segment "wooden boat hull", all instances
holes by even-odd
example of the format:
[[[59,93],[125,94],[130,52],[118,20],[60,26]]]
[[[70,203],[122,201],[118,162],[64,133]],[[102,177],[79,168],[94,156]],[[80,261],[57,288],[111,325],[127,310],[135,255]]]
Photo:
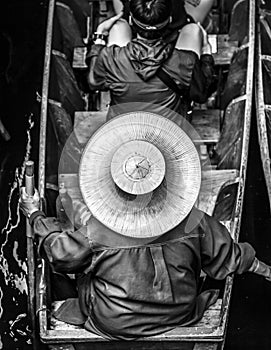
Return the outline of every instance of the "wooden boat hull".
[[[258,16],[256,32],[257,38],[255,64],[255,82],[256,104],[256,111],[258,135],[261,157],[265,180],[269,199],[270,209],[271,211],[271,98],[270,91],[271,77],[270,73],[271,65],[271,50],[270,46],[271,38],[271,7],[259,1],[258,4]]]
[[[206,124],[201,120],[196,123],[199,129],[203,143],[214,145],[218,160],[216,171],[203,171],[203,182],[211,184],[211,191],[203,191],[199,196],[198,207],[216,217],[227,225],[233,238],[238,241],[240,227],[245,184],[251,115],[254,48],[255,0],[240,0],[235,2],[232,12],[235,16],[227,39],[235,43],[234,54],[230,65],[229,57],[216,54],[217,65],[228,66],[228,80],[219,104],[224,110],[212,114],[215,119],[224,121],[218,136],[210,127],[206,132]],[[74,127],[76,135],[76,118],[82,118],[92,128],[101,124],[105,115],[102,108],[95,122],[90,111],[84,111],[85,107],[82,91],[84,87],[78,85],[82,68],[76,59],[77,70],[72,69],[72,52],[84,52],[84,37],[88,34],[85,27],[79,24],[83,17],[88,24],[89,18],[93,19],[92,12],[83,0],[73,0],[68,3],[51,1],[49,6],[41,114],[39,173],[39,188],[42,198],[47,198],[47,206],[49,214],[53,212],[50,206],[50,199],[55,196],[54,191],[57,187],[57,171],[60,154]],[[215,349],[222,348],[225,340],[233,280],[230,276],[221,285],[221,297],[216,304],[206,311],[202,320],[192,327],[179,327],[162,335],[141,339],[135,342],[107,342],[102,338],[85,330],[63,324],[50,316],[49,309],[58,307],[60,303],[51,301],[50,288],[50,276],[45,260],[38,260],[36,267],[36,312],[39,332],[38,337],[52,349],[74,349],[73,344],[82,349],[97,349],[101,347],[111,349]],[[83,138],[87,138],[90,132],[87,126],[79,132],[79,136],[71,140],[67,152],[71,165],[66,173],[59,175],[74,196],[81,196],[76,187],[78,180],[75,174]],[[62,27],[64,23],[73,23],[71,34]],[[227,43],[223,46],[227,48],[231,44]],[[92,100],[92,107],[97,103]],[[242,29],[246,22],[246,30]],[[107,3],[102,1],[102,7]],[[222,74],[223,68],[218,72]]]

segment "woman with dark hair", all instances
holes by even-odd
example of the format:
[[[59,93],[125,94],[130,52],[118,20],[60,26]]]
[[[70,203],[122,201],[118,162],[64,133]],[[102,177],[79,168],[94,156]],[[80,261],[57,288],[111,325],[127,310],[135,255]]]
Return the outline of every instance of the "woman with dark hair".
[[[163,36],[164,31],[166,26],[167,28],[171,21],[171,13],[172,13],[170,4],[168,4],[163,0],[152,0],[148,2],[140,1],[132,1],[130,4],[130,13],[132,25],[136,27],[136,32],[139,36],[144,37],[148,39],[157,39]]]
[[[172,14],[172,22],[170,26],[173,29],[178,29],[182,28],[186,24],[192,22],[199,22],[204,25],[205,29],[208,25],[207,22],[208,15],[213,5],[214,0],[171,0]],[[116,15],[123,11],[124,15],[124,18],[128,19],[130,10],[130,0],[113,0],[113,4]]]
[[[137,36],[132,38],[131,29],[127,21],[121,18],[122,14],[117,15],[105,21],[99,25],[94,36],[94,43],[87,57],[89,68],[88,81],[91,89],[109,90],[111,95],[111,105],[121,105],[136,102],[158,105],[184,115],[183,110],[184,100],[191,100],[200,103],[204,103],[212,92],[214,77],[214,63],[207,34],[200,24],[192,23],[186,24],[181,31],[169,31],[172,10],[168,0],[130,0],[130,19]],[[173,88],[168,83],[169,78],[177,88]],[[161,71],[168,78],[161,77]]]

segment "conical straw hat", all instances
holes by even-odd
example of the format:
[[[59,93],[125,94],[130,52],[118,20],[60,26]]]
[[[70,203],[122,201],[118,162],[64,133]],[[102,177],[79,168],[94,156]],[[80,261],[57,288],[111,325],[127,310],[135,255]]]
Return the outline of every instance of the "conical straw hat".
[[[106,226],[114,231],[127,236],[141,238],[158,236],[177,226],[190,212],[197,198],[200,189],[201,177],[200,163],[197,151],[192,141],[182,129],[175,123],[159,115],[147,112],[138,111],[121,115],[104,124],[90,139],[85,148],[81,160],[79,170],[79,185],[85,202],[94,216]]]

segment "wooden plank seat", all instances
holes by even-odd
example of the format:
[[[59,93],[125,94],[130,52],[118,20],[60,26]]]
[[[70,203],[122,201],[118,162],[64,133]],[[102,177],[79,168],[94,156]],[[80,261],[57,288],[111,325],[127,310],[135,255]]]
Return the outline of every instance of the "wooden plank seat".
[[[106,121],[107,110],[104,110],[100,111],[79,111],[75,112],[74,119],[74,131],[78,141],[80,144],[85,145],[88,141],[90,137],[97,129],[103,125]]]
[[[197,143],[214,144],[218,142],[220,135],[220,129],[221,111],[217,109],[195,109],[192,114],[192,125],[198,133],[198,138],[193,141]],[[106,98],[106,94],[104,99],[102,97],[103,104],[100,111],[79,111],[75,112],[75,117],[74,128],[75,134],[80,144],[85,145],[91,135],[101,126],[106,122],[106,118],[107,110],[106,106],[109,102]]]
[[[238,41],[232,40],[230,40],[230,38],[228,34],[209,34],[208,36],[210,43],[212,47],[212,52],[214,59],[216,65],[220,66],[225,65],[229,65],[231,62],[232,57],[234,53],[237,49],[239,45]]]
[[[203,318],[193,326],[185,327],[177,327],[174,329],[160,335],[142,338],[135,342],[124,342],[126,347],[117,346],[116,349],[130,349],[129,344],[133,346],[131,349],[135,349],[135,344],[141,341],[148,343],[155,343],[180,341],[187,342],[199,342],[203,339],[208,346],[200,349],[216,349],[218,343],[222,341],[223,332],[220,326],[221,326],[222,299],[218,299],[216,303],[208,308],[205,312]],[[109,342],[102,338],[102,337],[92,333],[78,326],[74,326],[58,320],[52,315],[49,321],[48,339],[44,334],[43,341],[46,342],[49,338],[52,343],[56,339],[61,343],[80,341],[95,343],[104,343],[100,346],[107,349],[113,349],[113,344],[119,344],[119,342]],[[52,312],[56,311],[64,301],[57,301],[52,303]],[[175,347],[171,347],[168,345],[162,349],[178,349]],[[190,349],[196,349],[191,343]],[[89,349],[93,349],[92,344],[89,345]],[[182,350],[180,342],[178,348]],[[57,349],[55,345],[50,349]],[[144,349],[148,347],[144,346],[139,349]],[[160,348],[156,346],[155,349]],[[213,343],[208,343],[208,341]]]
[[[214,169],[216,170],[210,169],[211,170],[206,170],[202,172],[202,179],[201,188],[196,205],[197,208],[205,212],[211,216],[213,214],[217,199],[220,191],[227,186],[239,181],[239,174],[238,170],[234,169],[220,169],[222,170]]]
[[[191,123],[197,132],[199,137],[199,138],[192,141],[199,143],[211,144],[215,144],[219,141],[220,135],[220,127],[221,115],[222,111],[217,109],[194,109],[192,113],[192,119]]]

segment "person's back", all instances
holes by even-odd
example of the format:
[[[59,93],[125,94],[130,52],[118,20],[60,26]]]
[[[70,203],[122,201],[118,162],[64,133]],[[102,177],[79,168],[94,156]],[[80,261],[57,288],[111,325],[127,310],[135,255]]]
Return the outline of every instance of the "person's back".
[[[153,104],[158,104],[176,111],[180,111],[181,105],[181,100],[179,96],[168,88],[156,74],[157,66],[150,65],[155,56],[156,61],[163,60],[156,53],[163,44],[161,42],[157,42],[155,47],[150,48],[145,46],[143,42],[138,40],[134,40],[125,47],[111,46],[102,51],[101,57],[96,66],[96,78],[101,71],[103,76],[106,71],[106,81],[104,86],[110,90],[111,94],[111,105],[136,102],[141,102]],[[195,60],[197,60],[196,55],[192,53],[179,52],[172,55],[164,65],[179,81],[183,86],[188,87],[190,82],[190,72],[187,68],[188,60],[191,67],[194,65]],[[178,66],[177,73],[173,70]],[[140,56],[140,60],[136,59]]]
[[[188,325],[194,323],[200,319],[207,308],[217,300],[218,290],[199,291],[200,285],[200,272],[202,267],[212,278],[223,279],[232,272],[241,273],[248,270],[251,265],[255,255],[254,251],[246,242],[235,246],[226,229],[215,220],[197,210],[193,210],[188,218],[175,228],[162,236],[147,243],[137,245],[133,240],[125,239],[108,229],[92,218],[89,224],[89,232],[97,232],[93,237],[93,233],[88,237],[93,240],[92,252],[93,256],[93,262],[85,275],[81,278],[79,292],[80,304],[87,315],[89,308],[89,298],[85,290],[91,290],[91,319],[86,320],[85,327],[92,331],[110,339],[130,339],[146,336],[156,335],[174,328],[179,325]],[[187,233],[188,220],[199,221],[198,225]],[[65,264],[64,260],[58,264]]]
[[[195,323],[202,317],[205,310],[218,299],[218,290],[200,291],[200,272],[202,268],[210,277],[220,280],[233,273],[242,273],[250,270],[255,258],[255,250],[247,243],[234,243],[227,229],[216,220],[201,212],[194,209],[182,223],[160,237],[141,240],[123,236],[109,229],[92,216],[87,226],[75,232],[67,231],[60,233],[58,222],[52,218],[36,217],[33,228],[35,233],[43,239],[42,256],[46,253],[55,271],[62,273],[77,273],[79,304],[77,299],[68,299],[54,316],[67,323],[84,325],[86,329],[107,339],[124,339],[128,340],[160,334],[178,326],[185,326]],[[189,221],[198,224],[189,229]]]
[[[111,94],[111,105],[134,102],[140,102],[156,104],[169,108],[177,112],[181,112],[182,99],[179,94],[158,77],[158,71],[162,68],[175,83],[181,91],[180,93],[197,102],[205,102],[211,93],[211,89],[214,78],[213,63],[210,46],[206,34],[202,35],[202,29],[197,25],[193,23],[185,26],[180,33],[176,32],[164,38],[163,34],[170,23],[171,8],[166,0],[157,0],[150,2],[145,2],[141,0],[132,0],[130,4],[133,26],[138,34],[136,38],[131,40],[128,23],[123,20],[111,23],[107,47],[94,45],[89,55],[90,65],[89,83],[92,89],[109,89]],[[103,35],[109,29],[105,22],[98,27],[97,32]],[[96,44],[102,44],[101,40]]]

